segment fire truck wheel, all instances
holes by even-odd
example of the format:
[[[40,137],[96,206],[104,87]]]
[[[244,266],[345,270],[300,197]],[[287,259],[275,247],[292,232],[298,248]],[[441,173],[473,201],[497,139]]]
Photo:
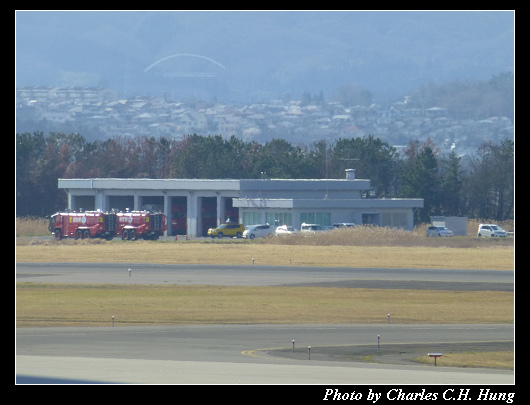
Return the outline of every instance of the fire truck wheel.
[[[127,230],[123,230],[122,235],[122,240],[127,240],[129,237],[128,232]]]
[[[82,239],[82,233],[80,230],[76,232],[76,239]]]
[[[58,228],[56,231],[55,229],[54,235],[56,240],[60,240],[61,238],[61,232]]]
[[[89,239],[90,237],[90,232],[89,230],[85,230],[83,235],[83,239]]]
[[[134,241],[135,240],[137,239],[137,235],[135,230],[131,230],[129,239]]]

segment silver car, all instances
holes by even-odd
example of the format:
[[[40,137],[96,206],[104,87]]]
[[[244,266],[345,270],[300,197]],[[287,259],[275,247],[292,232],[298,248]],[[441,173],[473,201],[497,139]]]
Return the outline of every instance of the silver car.
[[[428,237],[451,237],[453,236],[453,232],[449,229],[443,226],[429,226],[427,230],[426,235]]]
[[[275,227],[271,226],[268,224],[261,224],[259,225],[253,225],[246,227],[243,233],[243,238],[253,239],[257,237],[269,237],[274,235],[275,231]]]

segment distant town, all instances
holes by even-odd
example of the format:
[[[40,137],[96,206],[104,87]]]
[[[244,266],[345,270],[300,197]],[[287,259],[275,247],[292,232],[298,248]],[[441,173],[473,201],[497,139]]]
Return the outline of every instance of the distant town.
[[[234,136],[247,141],[254,141],[263,144],[273,139],[285,139],[292,143],[308,145],[323,140],[331,142],[340,139],[372,135],[385,141],[399,149],[414,141],[424,142],[430,138],[443,154],[454,150],[460,157],[476,153],[476,148],[485,141],[497,142],[504,139],[514,139],[514,124],[511,117],[494,116],[479,120],[455,118],[445,109],[438,106],[428,106],[424,108],[412,108],[405,99],[387,105],[353,106],[346,107],[337,102],[302,100],[280,100],[244,105],[232,105],[217,101],[208,102],[194,99],[183,101],[173,100],[170,95],[152,96],[138,96],[125,99],[120,98],[111,90],[100,87],[16,87],[16,132],[50,132],[79,133],[92,142],[117,136],[134,137],[138,136],[179,138],[188,134]]]

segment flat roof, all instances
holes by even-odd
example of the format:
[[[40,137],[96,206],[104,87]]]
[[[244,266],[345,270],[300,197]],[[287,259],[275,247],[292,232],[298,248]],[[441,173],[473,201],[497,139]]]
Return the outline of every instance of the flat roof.
[[[58,188],[63,189],[109,189],[160,190],[208,190],[219,191],[223,190],[234,191],[267,191],[272,190],[276,191],[291,190],[339,190],[354,191],[370,189],[370,180],[354,179],[356,180],[336,179],[224,179],[155,179],[143,178],[139,179],[123,178],[90,178],[86,179],[58,179]]]
[[[89,179],[58,179],[58,188],[65,189],[109,189],[132,190],[180,190],[184,189],[189,190],[210,190],[219,191],[223,190],[238,191],[240,190],[239,180],[195,179],[150,179],[146,178],[138,179],[98,178],[93,178]]]

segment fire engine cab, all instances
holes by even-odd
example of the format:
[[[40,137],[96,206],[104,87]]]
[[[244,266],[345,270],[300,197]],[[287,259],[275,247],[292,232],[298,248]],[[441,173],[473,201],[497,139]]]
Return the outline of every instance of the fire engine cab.
[[[78,239],[92,238],[101,237],[109,240],[114,237],[117,225],[116,222],[116,215],[113,213],[106,213],[99,211],[73,212],[63,212],[57,213],[51,216],[49,222],[48,229],[55,237],[58,240],[65,237],[72,237]]]
[[[139,238],[155,240],[162,236],[167,229],[166,218],[164,214],[147,211],[129,211],[127,212],[121,212],[116,214],[118,226],[117,235],[121,235],[122,240],[135,240]]]

